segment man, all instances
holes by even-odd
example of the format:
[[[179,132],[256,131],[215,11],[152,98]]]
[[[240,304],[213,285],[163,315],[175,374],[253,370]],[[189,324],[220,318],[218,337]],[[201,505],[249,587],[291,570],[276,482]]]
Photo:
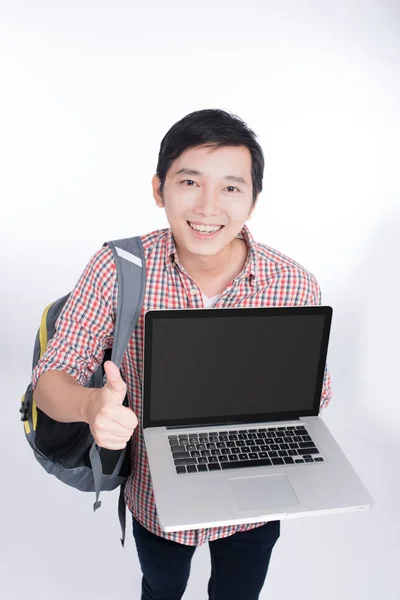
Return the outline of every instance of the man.
[[[182,598],[187,585],[193,553],[198,545],[208,542],[211,555],[211,575],[208,586],[209,600],[257,600],[265,580],[272,551],[280,535],[280,521],[167,533],[162,531],[158,522],[141,428],[141,374],[143,370],[143,328],[145,311],[156,308],[249,307],[321,304],[321,293],[315,277],[296,262],[266,245],[254,241],[245,223],[253,214],[262,185],[264,166],[263,154],[253,132],[237,117],[221,110],[202,110],[187,115],[170,129],[161,142],[156,175],[152,179],[153,193],[157,206],[165,209],[170,227],[142,235],[146,259],[147,284],[142,312],[121,366],[121,372],[111,361],[105,364],[108,383],[101,389],[88,389],[83,387],[102,360],[105,349],[111,347],[117,303],[116,271],[111,251],[106,245],[96,252],[84,271],[59,318],[56,332],[35,370],[32,379],[36,404],[51,417],[62,422],[85,421],[99,446],[112,449],[122,449],[132,435],[132,474],[126,486],[125,499],[133,520],[133,531],[142,572],[142,600],[177,600]],[[326,367],[320,407],[326,407],[331,397],[330,376]],[[121,405],[127,391],[130,407]],[[179,364],[175,374],[179,378]]]

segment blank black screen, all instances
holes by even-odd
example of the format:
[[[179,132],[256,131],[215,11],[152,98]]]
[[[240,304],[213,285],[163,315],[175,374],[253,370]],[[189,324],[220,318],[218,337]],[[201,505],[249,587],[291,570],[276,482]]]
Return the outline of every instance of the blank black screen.
[[[256,415],[262,413],[276,413],[311,410],[314,404],[324,324],[324,314],[303,315],[282,316],[254,316],[246,318],[229,317],[217,318],[155,318],[152,324],[152,342],[150,386],[150,422],[208,418],[212,420],[221,416],[231,416],[233,421],[236,415]]]

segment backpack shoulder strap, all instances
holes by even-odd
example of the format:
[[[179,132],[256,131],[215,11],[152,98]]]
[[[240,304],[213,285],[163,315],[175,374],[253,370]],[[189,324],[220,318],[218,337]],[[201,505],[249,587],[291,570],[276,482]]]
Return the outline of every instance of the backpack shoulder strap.
[[[140,314],[144,298],[146,279],[145,259],[143,245],[140,236],[104,242],[103,246],[108,245],[113,252],[115,264],[117,269],[118,303],[111,360],[120,368],[125,351]]]

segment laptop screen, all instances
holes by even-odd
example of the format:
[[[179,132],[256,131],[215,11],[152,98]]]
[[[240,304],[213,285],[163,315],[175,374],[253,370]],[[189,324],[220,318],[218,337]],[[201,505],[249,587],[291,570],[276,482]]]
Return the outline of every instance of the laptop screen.
[[[145,316],[145,354],[143,408],[143,426],[174,426],[236,423],[286,419],[303,416],[318,415],[332,314],[331,306],[307,306],[303,307],[283,307],[224,309],[193,309],[148,311]]]

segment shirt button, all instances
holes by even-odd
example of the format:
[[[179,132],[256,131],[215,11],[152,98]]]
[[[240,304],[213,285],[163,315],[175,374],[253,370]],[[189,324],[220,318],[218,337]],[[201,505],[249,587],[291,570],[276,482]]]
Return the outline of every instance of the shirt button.
[[[198,289],[192,288],[191,291],[192,294],[194,295],[198,293],[197,290]]]

